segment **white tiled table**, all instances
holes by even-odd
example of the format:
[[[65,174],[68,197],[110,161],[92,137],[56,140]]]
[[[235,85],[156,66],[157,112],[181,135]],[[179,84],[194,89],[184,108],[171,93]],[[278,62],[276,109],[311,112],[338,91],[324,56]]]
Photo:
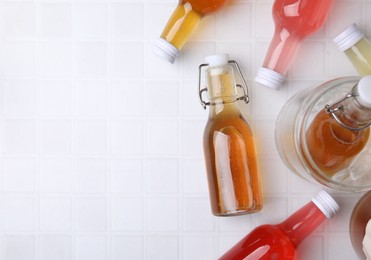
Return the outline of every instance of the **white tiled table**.
[[[273,138],[275,118],[286,100],[296,91],[336,77],[357,74],[350,63],[336,48],[330,39],[351,23],[357,22],[371,39],[371,0],[337,0],[324,28],[304,42],[289,73],[289,83],[279,92],[255,85],[253,79],[262,62],[273,32],[273,24],[270,14],[273,0],[236,0],[216,15],[207,17],[185,47],[182,56],[171,66],[152,54],[151,43],[161,32],[177,1],[173,0],[7,0],[1,0],[0,5],[0,186],[0,255],[2,260],[96,260],[101,259],[200,260],[215,259],[258,224],[279,222],[307,202],[320,187],[303,181],[289,172],[279,159]],[[229,218],[216,218],[210,213],[202,149],[202,133],[208,114],[198,103],[197,90],[198,66],[206,55],[226,52],[238,61],[249,84],[251,103],[244,107],[244,113],[249,116],[255,132],[264,190],[264,209],[258,214]],[[356,260],[348,235],[349,214],[360,195],[330,191],[342,206],[339,215],[319,228],[304,244],[301,250],[302,260]]]

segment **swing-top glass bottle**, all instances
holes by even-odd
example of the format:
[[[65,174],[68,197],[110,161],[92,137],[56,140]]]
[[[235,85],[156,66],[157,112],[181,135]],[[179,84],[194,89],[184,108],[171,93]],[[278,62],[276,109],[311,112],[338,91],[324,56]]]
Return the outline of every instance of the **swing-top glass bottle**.
[[[209,106],[209,117],[204,132],[203,142],[211,205],[213,214],[217,216],[229,216],[245,214],[256,212],[262,209],[262,202],[260,182],[254,140],[252,130],[240,111],[237,101],[242,100],[248,103],[247,87],[237,63],[228,59],[228,55],[215,55],[205,58],[209,63],[200,65],[200,75],[199,90],[200,100],[203,107]],[[240,76],[244,83],[244,86],[236,84],[232,65],[236,66]],[[201,89],[201,75],[203,67],[208,67],[205,72],[206,78],[206,88]],[[209,101],[205,102],[203,99],[203,92],[207,92]],[[238,87],[244,91],[241,97],[238,97]]]

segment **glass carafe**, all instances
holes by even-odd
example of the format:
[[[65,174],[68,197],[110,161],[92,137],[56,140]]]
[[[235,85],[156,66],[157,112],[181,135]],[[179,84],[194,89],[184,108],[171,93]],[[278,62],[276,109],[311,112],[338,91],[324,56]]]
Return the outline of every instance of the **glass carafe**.
[[[361,79],[357,77],[343,77],[326,82],[314,88],[309,88],[299,92],[289,99],[280,112],[276,122],[275,138],[277,149],[282,160],[291,171],[309,181],[315,183],[319,183],[324,186],[339,190],[350,191],[365,191],[371,189],[371,154],[368,124],[353,126],[341,116],[342,112],[352,107],[353,102],[361,96],[354,91]],[[322,145],[321,149],[314,150],[316,140],[308,137],[321,115],[327,118],[323,120],[332,120],[327,130],[333,136],[324,138],[318,145]],[[347,138],[352,135],[363,139],[365,143],[359,146],[355,152],[347,156],[348,143],[338,135],[338,131],[345,133]],[[370,119],[370,108],[360,114],[366,118]],[[329,138],[339,139],[337,144],[328,143]],[[371,85],[368,80],[366,90],[371,89]],[[334,149],[334,145],[339,145],[338,149]],[[324,131],[316,133],[321,136]],[[349,148],[353,145],[349,140]],[[330,164],[333,158],[335,164]],[[342,122],[346,122],[343,127]],[[327,142],[329,146],[323,144]],[[370,76],[364,78],[370,79]]]

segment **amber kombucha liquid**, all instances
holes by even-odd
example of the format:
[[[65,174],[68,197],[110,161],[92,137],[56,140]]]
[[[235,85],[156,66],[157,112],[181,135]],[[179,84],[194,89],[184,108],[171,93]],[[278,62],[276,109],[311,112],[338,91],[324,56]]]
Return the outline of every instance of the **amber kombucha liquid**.
[[[331,115],[327,114],[325,110],[318,113],[312,122],[306,134],[306,139],[309,152],[312,159],[319,169],[325,173],[330,177],[336,173],[348,167],[354,158],[364,147],[367,143],[369,136],[369,128],[358,131],[352,131],[343,127],[333,119]]]
[[[204,134],[204,148],[210,195],[210,198],[213,214],[221,216],[226,215],[236,215],[256,212],[262,208],[262,202],[258,171],[255,148],[252,131],[250,127],[236,108],[236,103],[222,105],[223,112],[221,112],[214,117],[210,117],[206,126]]]

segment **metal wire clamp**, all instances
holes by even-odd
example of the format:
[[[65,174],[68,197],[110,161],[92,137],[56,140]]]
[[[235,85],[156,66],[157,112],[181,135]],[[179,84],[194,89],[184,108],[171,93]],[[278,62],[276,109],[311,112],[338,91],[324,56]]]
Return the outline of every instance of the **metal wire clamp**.
[[[341,103],[346,100],[350,98],[354,98],[359,95],[353,91],[352,92],[351,94],[347,94],[344,98],[338,101],[331,105],[325,105],[325,107],[326,113],[330,114],[341,126],[349,130],[354,131],[359,131],[363,130],[367,128],[371,125],[371,122],[364,124],[363,124],[358,127],[352,127],[347,125],[341,121],[339,117],[335,114],[336,112],[341,111],[345,109],[343,105],[338,105]]]

